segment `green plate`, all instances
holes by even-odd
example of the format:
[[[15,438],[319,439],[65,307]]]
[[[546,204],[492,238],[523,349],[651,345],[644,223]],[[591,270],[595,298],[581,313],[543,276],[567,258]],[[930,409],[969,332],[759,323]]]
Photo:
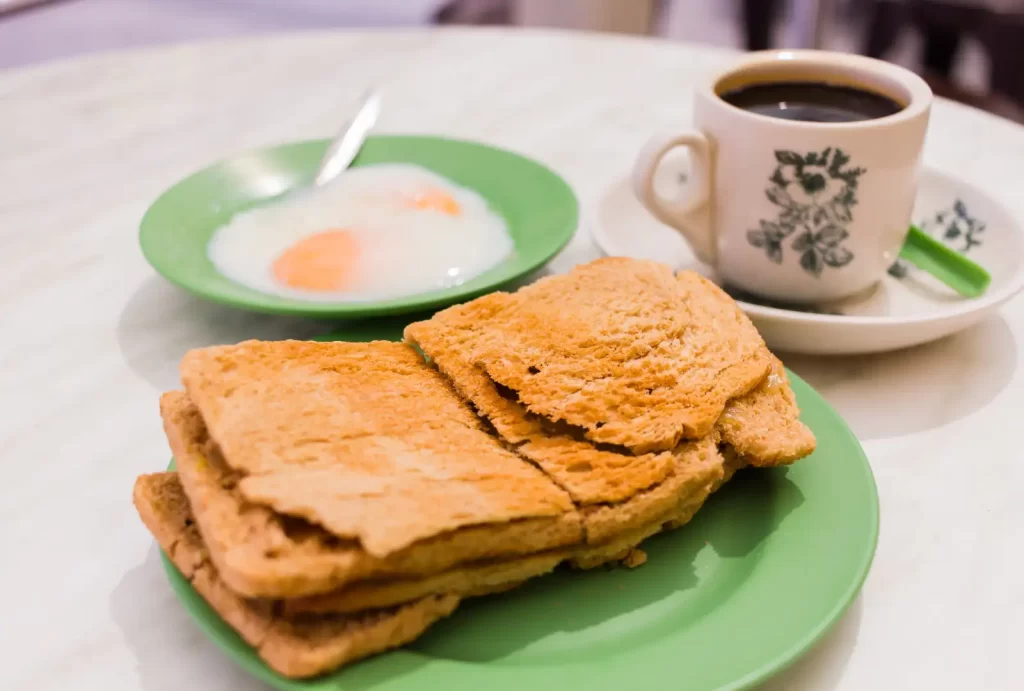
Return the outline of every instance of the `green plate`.
[[[576,689],[611,691],[633,688],[699,691],[748,688],[787,666],[823,636],[855,599],[872,561],[878,533],[878,498],[871,469],[857,440],[837,413],[809,385],[790,373],[804,420],[818,437],[818,451],[788,469],[741,471],[707,502],[688,525],[643,543],[650,560],[640,568],[554,573],[505,594],[464,602],[450,618],[437,624],[411,646],[355,664],[332,675],[304,682],[279,677],[211,610],[165,557],[164,563],[173,589],[201,629],[240,666],[274,688],[290,690],[320,689],[394,691],[441,689],[448,691],[534,691]],[[402,324],[397,321],[332,335],[329,339],[367,340],[399,337]]]
[[[568,243],[577,228],[578,205],[571,187],[548,167],[511,152],[476,143],[433,137],[407,136],[370,136],[353,165],[358,166],[385,163],[409,163],[421,165],[481,194],[498,214],[504,217],[515,246],[514,253],[497,266],[459,286],[391,300],[368,302],[321,302],[274,296],[238,284],[219,274],[207,256],[207,246],[215,230],[239,212],[264,203],[292,189],[310,184],[328,140],[306,141],[255,151],[213,165],[177,183],[154,202],[140,223],[140,244],[146,260],[167,280],[199,296],[215,302],[266,313],[329,317],[357,317],[408,312],[460,301],[484,293],[522,277],[544,265]]]

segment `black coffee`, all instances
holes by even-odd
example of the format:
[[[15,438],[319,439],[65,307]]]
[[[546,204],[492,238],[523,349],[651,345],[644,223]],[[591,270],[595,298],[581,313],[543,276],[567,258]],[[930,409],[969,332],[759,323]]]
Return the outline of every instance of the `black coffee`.
[[[903,106],[897,102],[880,94],[852,87],[819,82],[775,82],[752,85],[729,91],[721,95],[722,100],[747,111],[775,118],[799,121],[828,123],[861,121],[875,119],[894,114],[902,110]]]

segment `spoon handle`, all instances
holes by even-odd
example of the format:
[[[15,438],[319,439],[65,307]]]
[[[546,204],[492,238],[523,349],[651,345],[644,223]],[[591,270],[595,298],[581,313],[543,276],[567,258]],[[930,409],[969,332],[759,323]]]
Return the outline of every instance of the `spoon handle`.
[[[972,298],[982,295],[991,284],[991,277],[985,269],[918,228],[912,225],[900,253],[900,257],[935,277],[964,297]]]
[[[327,184],[350,165],[360,150],[369,132],[377,120],[380,110],[380,98],[377,90],[371,90],[364,98],[355,117],[347,124],[331,143],[322,159],[314,179],[314,185],[319,186]]]

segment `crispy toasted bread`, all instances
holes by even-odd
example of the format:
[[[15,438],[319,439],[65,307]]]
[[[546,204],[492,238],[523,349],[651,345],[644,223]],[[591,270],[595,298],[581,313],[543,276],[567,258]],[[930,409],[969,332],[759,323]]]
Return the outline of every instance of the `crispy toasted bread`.
[[[573,508],[570,498],[538,469],[502,447],[499,441],[482,430],[479,420],[409,345],[389,343],[248,342],[237,345],[191,350],[182,361],[182,377],[190,396],[228,465],[242,474],[238,487],[243,497],[287,515],[307,519],[341,538],[355,539],[373,556],[384,557],[419,540],[467,526],[562,515]]]
[[[617,536],[609,542],[580,551],[569,561],[574,568],[587,569],[615,562],[626,562],[641,543],[649,537],[666,530],[673,530],[687,523],[703,505],[710,493],[712,486],[703,486],[684,498],[680,502],[650,523]]]
[[[815,449],[816,441],[810,429],[799,420],[799,410],[784,367],[778,359],[773,356],[771,372],[750,394],[731,400],[716,425],[723,442],[730,446],[752,466],[765,467],[790,464],[810,454]]]
[[[489,560],[456,566],[442,573],[421,577],[361,581],[328,593],[289,599],[245,599],[247,606],[243,611],[270,612],[291,619],[312,614],[352,614],[370,610],[380,610],[429,597],[448,593],[462,597],[474,597],[508,590],[531,578],[547,573],[566,561],[589,568],[600,564],[622,560],[644,539],[666,528],[674,528],[688,520],[709,494],[709,485],[703,485],[679,494],[675,504],[664,508],[646,525],[633,525],[630,530],[601,545],[572,547],[503,560]],[[190,574],[202,568],[215,568],[197,527],[194,515],[177,473],[170,472],[144,476],[138,480],[135,495],[140,514],[161,545],[183,573]],[[154,511],[173,520],[154,517]],[[221,580],[221,588],[228,588]]]
[[[579,431],[565,424],[554,424],[528,411],[515,394],[495,383],[483,368],[473,364],[473,343],[484,338],[493,317],[509,307],[510,295],[493,294],[467,304],[442,311],[429,320],[408,326],[404,336],[421,348],[458,391],[493,428],[524,457],[537,464],[581,506],[622,502],[665,481],[673,469],[672,451],[634,455],[624,448],[590,443],[580,437]],[[813,436],[803,424],[780,362],[769,354],[773,375],[763,379],[753,391],[726,403],[717,434],[753,465],[773,465],[792,462],[813,450]]]
[[[450,614],[458,604],[458,597],[451,595],[430,596],[399,607],[348,615],[329,615],[311,616],[290,620],[274,614],[269,604],[244,600],[227,587],[210,561],[201,537],[189,514],[189,505],[174,472],[140,476],[135,483],[134,502],[140,516],[163,550],[200,596],[248,643],[271,668],[285,676],[299,678],[319,675],[354,661],[414,640],[436,621]]]
[[[462,562],[496,557],[529,554],[582,541],[581,519],[575,510],[551,517],[525,518],[502,523],[465,527],[416,542],[383,558],[368,554],[356,540],[339,538],[302,519],[282,517],[268,507],[248,501],[240,492],[241,474],[227,467],[216,444],[208,435],[201,417],[184,392],[169,392],[161,398],[161,413],[180,475],[213,562],[224,581],[235,591],[247,597],[294,597],[327,592],[361,579],[438,573]]]
[[[672,472],[664,481],[638,493],[624,502],[584,507],[581,511],[583,515],[587,544],[600,545],[614,540],[620,536],[663,521],[662,516],[676,508],[678,504],[706,488],[710,491],[711,487],[721,483],[724,471],[724,460],[717,447],[717,439],[713,434],[701,440],[683,443],[673,452],[674,462]]]
[[[684,444],[675,454],[674,468],[668,479],[622,503],[590,506],[583,510],[588,540],[587,544],[502,560],[463,564],[443,573],[414,579],[408,578],[358,582],[334,592],[284,603],[285,611],[354,611],[371,606],[383,606],[438,592],[451,592],[467,597],[547,573],[566,560],[593,565],[620,560],[641,541],[661,530],[665,523],[677,520],[682,506],[694,506],[694,512],[712,490],[720,485],[724,477],[725,463],[712,438]]]
[[[310,597],[282,600],[280,606],[285,614],[348,612],[357,612],[367,609],[387,607],[432,595],[450,593],[465,597],[473,597],[508,590],[529,579],[549,573],[574,553],[566,548],[510,559],[460,565],[442,573],[423,577],[359,582],[329,593]]]
[[[660,454],[631,456],[623,450],[580,441],[563,426],[551,425],[529,411],[513,396],[503,392],[480,367],[473,366],[466,357],[465,342],[467,325],[474,320],[463,320],[457,308],[451,308],[427,321],[411,324],[405,331],[406,338],[421,348],[455,388],[494,429],[521,454],[537,464],[580,504],[621,501],[635,492],[662,480],[672,466],[661,461],[671,458]],[[760,467],[790,464],[812,453],[816,444],[813,432],[799,420],[800,412],[781,361],[772,355],[770,372],[752,391],[729,401],[715,427],[722,441],[745,457],[747,464]],[[568,468],[580,462],[590,462],[592,474],[582,475],[577,465],[570,473]],[[622,478],[616,477],[615,469],[624,469]]]
[[[664,452],[635,455],[626,449],[605,446],[599,447],[575,434],[573,430],[565,426],[559,428],[530,413],[514,396],[502,391],[488,376],[484,370],[471,362],[470,348],[478,330],[487,324],[477,316],[489,314],[495,304],[504,304],[508,295],[497,293],[486,296],[468,304],[447,309],[428,321],[413,324],[406,328],[405,337],[420,348],[454,387],[493,428],[524,457],[535,463],[580,506],[623,501],[665,479],[673,469],[672,452]]]
[[[164,416],[183,478],[198,502],[197,512],[218,566],[234,589],[249,596],[284,597],[326,592],[362,579],[400,579],[441,572],[463,561],[520,555],[578,542],[581,538],[579,519],[571,514],[559,520],[531,519],[509,523],[497,530],[484,526],[462,530],[420,543],[388,559],[377,559],[365,553],[354,541],[337,540],[302,521],[285,521],[269,510],[246,501],[237,493],[238,474],[225,467],[214,444],[206,437],[201,418],[182,393],[169,393],[163,401]],[[813,448],[813,437],[799,421],[772,428],[772,416],[794,420],[797,411],[787,386],[765,386],[733,403],[745,412],[773,411],[759,417],[765,427],[751,428],[745,438],[742,426],[733,428],[730,440],[739,450],[728,446],[722,477],[714,481],[715,470],[696,463],[630,500],[584,507],[591,543],[612,539],[617,532],[627,531],[659,510],[673,493],[685,494],[688,489],[704,480],[700,473],[707,472],[715,488],[741,464],[767,465],[753,450],[776,449],[768,459],[791,462]]]
[[[458,345],[469,364],[481,366],[493,381],[512,390],[527,410],[553,421],[562,421],[579,428],[591,441],[628,447],[635,453],[671,450],[682,440],[707,436],[729,400],[750,391],[767,375],[771,356],[756,329],[731,298],[707,280],[689,271],[674,275],[670,268],[660,263],[608,257],[576,268],[568,274],[546,278],[511,295],[490,296],[442,312],[434,318],[457,330],[468,322],[474,326]],[[414,325],[407,328],[407,338],[418,343],[433,358],[422,326]]]

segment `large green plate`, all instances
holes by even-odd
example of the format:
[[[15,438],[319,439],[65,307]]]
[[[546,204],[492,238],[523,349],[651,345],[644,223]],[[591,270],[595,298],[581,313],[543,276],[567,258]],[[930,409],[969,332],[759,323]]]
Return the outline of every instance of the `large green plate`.
[[[463,300],[490,291],[526,275],[544,265],[568,243],[577,228],[577,202],[571,187],[548,167],[511,152],[476,143],[435,137],[405,136],[375,136],[368,139],[353,165],[403,162],[421,165],[481,194],[505,220],[515,245],[514,253],[502,263],[460,286],[391,300],[368,302],[318,302],[275,296],[242,286],[219,274],[207,256],[207,245],[215,230],[223,225],[236,213],[268,201],[289,190],[310,184],[328,140],[300,142],[251,152],[215,164],[177,183],[154,202],[140,224],[140,244],[146,260],[167,280],[199,296],[216,302],[259,312],[327,317],[355,317],[402,313]]]
[[[643,543],[650,560],[641,568],[556,573],[505,594],[463,603],[452,617],[437,624],[413,645],[360,663],[329,676],[307,682],[280,678],[208,607],[168,560],[164,561],[173,589],[202,630],[239,665],[274,688],[292,690],[320,689],[398,691],[441,689],[448,691],[531,691],[574,689],[613,691],[632,688],[698,691],[747,688],[777,672],[810,648],[844,613],[860,589],[872,560],[878,533],[878,498],[870,467],[857,440],[840,417],[812,388],[790,373],[804,419],[818,437],[817,452],[788,469],[744,470],[714,495],[687,526]],[[335,339],[360,340],[398,337],[402,324],[397,320],[332,335]]]

